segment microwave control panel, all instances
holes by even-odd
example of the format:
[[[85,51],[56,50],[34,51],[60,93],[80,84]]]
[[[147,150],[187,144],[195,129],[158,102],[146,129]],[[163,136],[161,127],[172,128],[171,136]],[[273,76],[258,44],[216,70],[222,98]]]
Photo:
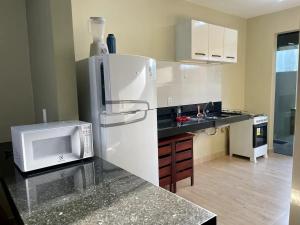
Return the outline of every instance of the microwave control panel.
[[[83,157],[85,158],[88,157],[92,157],[94,155],[93,152],[93,148],[92,129],[91,125],[83,125],[81,128],[81,133],[83,144],[84,149],[84,153]]]

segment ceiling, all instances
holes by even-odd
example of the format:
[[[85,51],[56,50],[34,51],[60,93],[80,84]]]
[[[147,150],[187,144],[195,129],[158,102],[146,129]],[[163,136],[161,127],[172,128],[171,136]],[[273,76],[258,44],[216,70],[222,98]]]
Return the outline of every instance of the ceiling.
[[[300,6],[300,0],[185,0],[202,6],[210,8],[230,14],[242,17],[243,18],[248,18],[255,17],[261,15],[279,11],[297,6]]]

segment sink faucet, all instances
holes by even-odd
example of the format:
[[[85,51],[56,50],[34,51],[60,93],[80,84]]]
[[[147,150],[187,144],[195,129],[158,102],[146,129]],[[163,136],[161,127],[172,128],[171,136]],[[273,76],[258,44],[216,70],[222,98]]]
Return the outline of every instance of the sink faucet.
[[[204,118],[208,117],[209,109],[208,111],[208,107],[210,104],[213,108],[214,107],[214,103],[210,101],[210,102],[207,103],[204,107],[203,112]]]

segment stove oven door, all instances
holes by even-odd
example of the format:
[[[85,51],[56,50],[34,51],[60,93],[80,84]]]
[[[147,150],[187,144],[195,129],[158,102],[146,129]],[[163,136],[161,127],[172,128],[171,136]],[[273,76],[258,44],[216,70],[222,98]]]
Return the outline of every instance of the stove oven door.
[[[256,148],[267,144],[267,136],[268,138],[267,131],[267,123],[261,123],[263,124],[259,124],[253,125],[253,148]]]

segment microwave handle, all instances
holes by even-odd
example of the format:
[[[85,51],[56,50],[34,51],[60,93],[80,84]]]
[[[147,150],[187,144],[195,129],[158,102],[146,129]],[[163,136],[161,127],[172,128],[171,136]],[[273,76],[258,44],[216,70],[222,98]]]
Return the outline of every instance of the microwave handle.
[[[83,135],[81,131],[81,127],[79,126],[77,127],[77,131],[79,134],[80,147],[80,151],[79,158],[82,159],[84,155],[84,139]]]

